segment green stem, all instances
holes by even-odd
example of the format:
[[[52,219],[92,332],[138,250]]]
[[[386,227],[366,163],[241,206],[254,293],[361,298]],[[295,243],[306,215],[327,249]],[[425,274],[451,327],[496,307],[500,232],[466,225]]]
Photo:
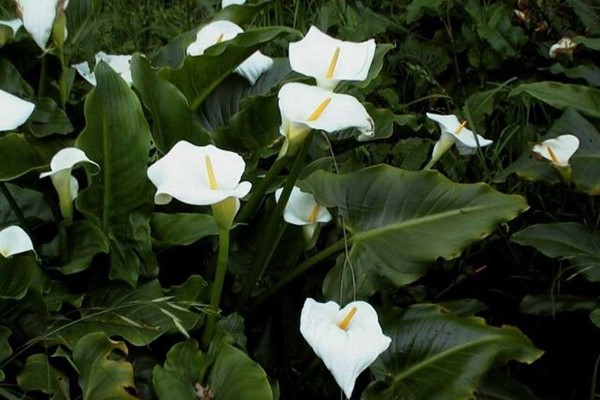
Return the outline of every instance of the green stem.
[[[214,335],[222,292],[228,265],[229,243],[229,230],[225,228],[219,228],[219,248],[215,279],[211,294],[210,308],[211,312],[207,316],[207,324],[204,331],[203,339],[203,343],[206,349],[207,348]]]
[[[19,223],[23,229],[27,232],[27,234],[31,236],[28,227],[26,220],[19,206],[12,195],[4,182],[0,182],[0,189],[5,197],[11,208],[13,212],[19,221]]]
[[[44,55],[41,60],[40,74],[38,86],[38,98],[40,98],[45,97],[46,93],[47,81],[47,57]]]
[[[271,167],[265,176],[252,192],[252,193],[248,201],[238,215],[236,222],[243,224],[248,222],[255,213],[262,200],[264,195],[275,179],[279,174],[285,165],[287,164],[288,158],[283,157],[277,160]]]
[[[254,309],[296,279],[301,276],[314,266],[329,258],[333,255],[345,248],[344,238],[339,240],[340,241],[334,243],[320,252],[316,254],[296,267],[281,279],[278,282],[278,283],[261,296],[250,306],[250,310]]]
[[[65,61],[64,52],[62,48],[59,51],[59,57],[61,64],[61,72],[59,80],[60,100],[62,108],[64,108],[67,102],[68,98],[68,94],[66,76],[66,72],[68,67],[65,65]]]
[[[312,132],[303,142],[300,149],[297,154],[287,179],[284,185],[281,195],[271,216],[266,232],[265,239],[261,248],[256,258],[252,269],[243,285],[236,307],[239,311],[243,307],[251,296],[253,290],[257,282],[268,264],[277,245],[278,239],[282,236],[278,234],[281,223],[281,217],[294,186],[301,171],[304,166],[306,155],[312,139]]]

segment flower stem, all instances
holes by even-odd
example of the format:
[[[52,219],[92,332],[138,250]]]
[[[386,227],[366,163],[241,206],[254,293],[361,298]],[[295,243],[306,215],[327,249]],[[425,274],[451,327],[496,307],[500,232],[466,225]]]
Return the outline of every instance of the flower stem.
[[[236,221],[241,224],[247,223],[255,213],[257,208],[263,199],[264,195],[274,180],[279,174],[283,168],[287,163],[288,159],[284,157],[277,160],[271,167],[265,176],[252,192],[248,201],[241,210]]]
[[[59,86],[60,100],[62,108],[65,107],[68,99],[67,78],[67,72],[68,68],[65,64],[65,58],[63,48],[59,48],[59,57],[61,64],[61,72],[59,80]]]
[[[327,259],[345,248],[344,238],[339,240],[307,260],[303,262],[278,281],[278,283],[266,292],[256,299],[249,308],[250,310],[254,309],[278,292],[290,283],[302,275],[314,266]]]
[[[11,208],[13,212],[19,221],[22,228],[26,231],[29,236],[31,236],[29,231],[25,217],[19,206],[12,195],[4,182],[0,182],[0,189],[5,197]]]
[[[214,335],[222,292],[228,265],[229,243],[229,229],[221,227],[219,229],[219,247],[217,264],[214,284],[212,288],[210,306],[210,312],[207,316],[207,322],[203,336],[203,345],[207,348]]]
[[[312,134],[309,134],[302,144],[300,149],[296,155],[295,159],[287,179],[285,183],[280,197],[271,216],[266,232],[264,244],[261,248],[256,258],[252,269],[248,275],[240,293],[236,307],[239,311],[243,307],[251,296],[253,290],[256,284],[269,262],[281,236],[279,230],[281,223],[281,216],[289,198],[293,188],[300,173],[305,164],[305,158],[312,139]]]
[[[44,55],[41,59],[41,63],[39,80],[38,87],[38,98],[40,98],[45,97],[46,93],[47,79],[47,57]]]

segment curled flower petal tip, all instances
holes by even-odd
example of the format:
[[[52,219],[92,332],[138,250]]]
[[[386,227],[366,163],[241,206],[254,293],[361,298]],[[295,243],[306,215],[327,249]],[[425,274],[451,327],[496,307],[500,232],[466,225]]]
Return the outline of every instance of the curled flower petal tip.
[[[320,303],[309,297],[305,302],[301,313],[300,324],[300,330],[304,338],[330,371],[338,384],[349,399],[352,395],[356,380],[361,373],[379,357],[390,345],[391,339],[382,332],[377,313],[371,305],[362,301],[351,302],[341,309],[338,304],[334,302]]]
[[[95,56],[96,64],[102,61],[108,64],[112,69],[118,73],[130,87],[133,83],[131,71],[131,64],[132,55],[111,55],[104,52],[98,52]],[[73,65],[77,72],[91,85],[95,87],[97,83],[95,75],[87,62],[84,62]]]
[[[222,0],[222,8],[225,8],[231,5],[242,5],[246,3],[246,0]]]

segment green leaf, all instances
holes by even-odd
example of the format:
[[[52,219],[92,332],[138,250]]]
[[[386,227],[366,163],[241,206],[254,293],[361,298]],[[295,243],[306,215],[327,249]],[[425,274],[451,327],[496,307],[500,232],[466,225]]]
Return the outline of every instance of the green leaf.
[[[77,273],[86,269],[90,266],[92,260],[97,254],[110,252],[107,239],[99,228],[90,222],[85,220],[76,222],[67,226],[65,234],[66,245],[63,247],[67,249],[66,254],[61,254],[62,257],[66,257],[67,262],[59,266],[60,271],[64,274],[72,274]]]
[[[600,90],[586,86],[573,84],[567,84],[556,82],[545,81],[541,82],[522,84],[518,86],[510,92],[510,96],[531,96],[551,106],[562,110],[568,107],[572,107],[582,114],[595,118],[600,118]]]
[[[574,43],[581,44],[587,48],[591,50],[595,50],[600,51],[600,38],[592,38],[581,36],[576,36],[572,39]],[[600,23],[600,17],[598,21]],[[600,28],[600,24],[599,25]]]
[[[133,366],[126,359],[128,352],[127,345],[123,342],[111,340],[105,333],[95,332],[85,336],[78,341],[73,351],[73,360],[79,372],[80,377],[79,382],[83,392],[83,400],[134,400],[138,398],[130,393],[135,393],[135,386],[133,378]]]
[[[52,99],[46,98],[41,98],[36,101],[36,106],[32,115],[30,118],[31,122],[31,132],[37,137],[43,137],[55,134],[66,134],[73,131],[73,127],[67,115]]]
[[[17,377],[17,381],[20,387],[26,391],[41,391],[46,394],[50,395],[50,399],[55,400],[70,400],[69,381],[67,376],[50,365],[50,364],[45,354],[35,354],[27,358],[25,365]]]
[[[72,320],[63,319],[56,322],[53,334],[48,338],[52,342],[56,340],[65,345],[72,346],[81,338],[89,333],[99,331],[104,332],[110,336],[121,336],[134,346],[144,346],[149,344],[166,333],[178,333],[179,329],[173,317],[175,317],[184,329],[190,330],[199,323],[201,315],[189,309],[194,305],[203,305],[208,303],[209,295],[209,287],[205,280],[196,275],[189,278],[187,282],[180,286],[176,286],[168,290],[163,290],[158,281],[154,280],[144,284],[133,290],[124,283],[113,282],[97,289],[88,295],[81,312],[81,316]]]
[[[1,89],[25,100],[34,98],[35,94],[33,89],[25,79],[21,75],[14,65],[4,58],[0,59],[0,89]]]
[[[222,339],[211,342],[208,353],[202,353],[198,350],[196,342],[192,341],[177,344],[169,351],[164,367],[156,366],[154,372],[154,384],[159,400],[196,400],[195,388],[209,389],[216,399],[257,400],[273,400],[273,394],[265,372],[258,364],[253,361],[242,351]]]
[[[432,11],[437,12],[439,8],[442,4],[446,3],[446,0],[415,0],[411,1],[406,9],[406,23],[410,24],[416,21],[422,17],[426,11]]]
[[[151,222],[151,228],[154,245],[160,248],[166,248],[174,246],[185,246],[191,244],[204,237],[218,234],[218,230],[215,219],[210,215],[204,214],[174,214],[154,213]]]
[[[289,34],[299,36],[299,32],[287,27],[265,27],[250,30],[240,34],[233,39],[208,48],[202,56],[193,57],[187,55],[181,68],[175,70],[167,68],[161,69],[160,74],[183,92],[191,105],[192,110],[197,110],[210,93],[231,73],[252,54],[266,44],[283,35]]]
[[[565,68],[561,63],[557,63],[548,68],[551,73],[556,74],[563,74],[572,79],[583,79],[591,86],[596,87],[600,87],[600,68],[594,65],[590,65],[580,64],[570,68]]]
[[[12,331],[6,327],[0,325],[0,362],[8,358],[13,352],[8,339],[12,335]],[[0,368],[0,381],[1,383],[5,377],[4,373]]]
[[[271,7],[275,2],[275,0],[269,0],[254,4],[237,5],[233,4],[222,9],[213,16],[213,21],[220,20],[227,20],[240,25],[251,22],[254,17],[264,10]]]
[[[33,190],[17,186],[9,183],[5,183],[6,187],[18,205],[26,219],[45,222],[53,220],[52,210],[45,200],[43,193]],[[7,226],[19,223],[18,219],[14,214],[5,196],[0,196],[0,226]]]
[[[88,39],[88,35],[93,34],[94,30],[98,28],[102,21],[96,15],[94,4],[94,0],[70,0],[66,11],[67,15],[68,42],[71,51],[74,51],[83,45],[89,46],[85,50],[86,54],[93,50]]]
[[[314,194],[318,202],[327,207],[337,207],[351,233],[349,240],[352,246],[349,253],[349,262],[355,275],[358,297],[365,297],[375,292],[380,286],[382,277],[396,286],[406,285],[419,278],[439,256],[448,260],[458,257],[465,248],[489,235],[498,224],[511,220],[528,207],[523,197],[500,194],[485,184],[456,184],[434,171],[411,172],[384,165],[380,165],[351,173],[338,175],[319,170],[298,184],[303,190]],[[326,292],[332,296],[340,280],[342,269],[338,267],[329,274],[325,282]],[[344,287],[353,288],[350,268],[345,268]]]
[[[377,44],[375,53],[372,64],[369,70],[367,78],[363,81],[349,82],[354,86],[361,88],[367,88],[374,79],[378,77],[383,68],[383,67],[387,53],[395,48],[395,44]]]
[[[383,332],[392,338],[391,347],[370,367],[378,379],[369,385],[363,394],[362,400],[426,399],[431,400],[460,400],[472,398],[483,378],[493,365],[502,364],[512,360],[531,364],[543,354],[516,328],[507,326],[499,328],[488,326],[483,319],[475,317],[464,318],[453,315],[439,306],[424,304],[412,306],[402,312],[395,312],[383,319]]]
[[[126,83],[103,61],[96,66],[95,72],[98,84],[87,96],[85,107],[86,127],[77,140],[77,146],[85,152],[89,158],[100,164],[100,172],[92,177],[89,188],[81,193],[76,202],[78,209],[84,213],[88,219],[97,224],[109,240],[110,277],[126,281],[133,286],[137,283],[139,274],[149,277],[157,275],[157,264],[151,248],[151,243],[149,222],[153,205],[153,191],[152,186],[146,175],[151,136],[138,99]]]
[[[597,5],[594,0],[568,0],[573,9],[581,21],[589,31],[593,34],[600,34],[600,15],[597,10]]]
[[[589,312],[600,305],[600,301],[596,299],[592,299],[574,295],[526,295],[522,300],[519,306],[519,311],[524,314],[530,314],[554,317],[558,313],[566,312],[587,311]]]
[[[36,278],[40,272],[38,266],[34,257],[26,255],[15,255],[9,258],[0,257],[0,299],[22,299],[30,288],[34,286],[36,282]]]
[[[0,181],[9,181],[19,177],[31,171],[45,166],[49,164],[52,157],[60,150],[69,145],[69,141],[62,138],[56,138],[38,139],[30,135],[26,135],[18,133],[9,133],[0,137]]]
[[[497,370],[492,370],[486,377],[480,387],[478,388],[476,398],[478,400],[536,400],[537,398],[529,388],[501,371]]]
[[[590,313],[590,319],[596,326],[600,328],[600,308],[598,308],[596,309]]]
[[[210,139],[195,120],[194,116],[184,95],[172,84],[160,76],[158,72],[152,68],[147,59],[136,53],[131,60],[131,69],[134,86],[140,92],[142,101],[152,115],[153,124],[152,129],[153,138],[157,147],[163,154],[169,151],[172,146],[179,141],[184,140],[199,145],[205,145],[211,143]]]
[[[574,269],[585,276],[589,281],[600,282],[600,231],[591,229],[579,223],[567,222],[565,223],[541,224],[532,225],[514,234],[511,239],[517,244],[534,247],[548,257],[569,260]]]

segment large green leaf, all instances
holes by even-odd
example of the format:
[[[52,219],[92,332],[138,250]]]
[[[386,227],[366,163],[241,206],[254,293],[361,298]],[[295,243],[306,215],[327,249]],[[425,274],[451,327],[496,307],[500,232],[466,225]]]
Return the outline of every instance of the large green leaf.
[[[199,145],[204,145],[210,143],[210,139],[196,121],[185,97],[175,86],[160,76],[158,72],[152,68],[147,59],[139,54],[135,54],[131,62],[131,68],[134,85],[141,95],[141,99],[152,115],[153,124],[152,131],[155,144],[162,153],[166,153],[177,141],[184,140]]]
[[[163,290],[155,279],[133,290],[124,283],[113,282],[109,285],[99,288],[88,296],[80,317],[70,320],[62,319],[55,324],[48,338],[52,343],[57,341],[71,347],[81,338],[91,332],[101,331],[111,336],[121,336],[133,345],[140,346],[147,345],[166,333],[175,333],[190,330],[198,324],[201,315],[191,310],[192,306],[202,306],[208,303],[209,294],[207,282],[197,276],[193,276],[184,285],[174,287],[169,290]]]
[[[572,107],[582,114],[596,118],[600,118],[600,90],[587,86],[572,84],[567,84],[556,82],[544,81],[532,83],[522,84],[511,91],[510,96],[522,96],[526,95],[531,96],[551,106],[562,110],[568,107]]]
[[[34,111],[30,118],[31,122],[31,132],[37,137],[43,137],[55,134],[66,134],[73,131],[73,127],[65,111],[60,108],[52,99],[46,98],[41,98],[36,101],[36,106]]]
[[[39,268],[34,257],[27,255],[16,255],[9,258],[0,257],[0,299],[22,299],[30,288],[36,284],[36,278],[40,272]]]
[[[217,225],[215,220],[211,215],[203,214],[174,214],[154,213],[151,220],[152,236],[156,247],[165,248],[177,245],[189,245],[206,236],[217,235],[218,231]]]
[[[70,400],[69,381],[66,375],[54,368],[49,362],[45,354],[35,354],[27,358],[25,365],[17,377],[18,384],[24,391],[40,391],[50,396],[50,400]]]
[[[85,336],[78,341],[73,351],[73,360],[78,370],[80,376],[79,383],[83,392],[83,400],[134,400],[139,399],[130,393],[135,393],[135,386],[133,376],[133,366],[126,359],[128,352],[126,343],[118,341],[113,341],[104,332],[95,332]]]
[[[476,317],[467,318],[455,316],[438,305],[414,305],[402,312],[397,311],[385,317],[382,322],[384,333],[392,338],[391,347],[370,367],[378,379],[369,385],[362,396],[362,400],[394,400],[398,399],[415,400],[425,399],[432,400],[462,400],[472,399],[486,373],[496,364],[502,364],[512,360],[531,363],[540,357],[542,352],[534,347],[528,338],[515,328],[506,326],[499,328],[488,326],[483,319]]]
[[[590,85],[594,87],[600,87],[600,68],[594,65],[590,65],[580,64],[570,68],[565,68],[561,63],[556,63],[547,69],[554,74],[563,74],[572,79],[583,79]]]
[[[0,181],[8,181],[21,176],[32,170],[48,165],[56,152],[69,145],[69,141],[62,138],[55,139],[51,138],[45,139],[38,139],[30,135],[15,133],[10,133],[0,137]]]
[[[299,35],[298,31],[285,27],[265,27],[250,30],[240,34],[233,39],[208,48],[202,56],[193,57],[188,55],[184,61],[183,66],[179,69],[162,68],[160,73],[163,77],[178,87],[188,100],[193,110],[197,109],[214,89],[247,58],[264,45],[285,34]]]
[[[514,234],[511,239],[518,244],[534,247],[548,257],[555,258],[568,259],[577,272],[582,274],[588,279],[595,282],[600,282],[600,231],[591,229],[581,224],[572,222],[565,223],[539,224],[530,226]]]
[[[384,165],[380,165],[351,173],[338,175],[322,171],[318,171],[299,183],[302,189],[314,194],[319,203],[327,207],[337,207],[350,233],[349,239],[351,246],[348,263],[352,266],[359,298],[376,292],[382,277],[397,286],[405,285],[419,278],[437,258],[452,259],[458,257],[466,247],[486,237],[498,224],[511,220],[528,207],[525,200],[519,196],[501,194],[484,184],[456,184],[434,171],[411,172]],[[340,276],[342,268],[337,267],[329,274],[325,284],[327,294],[339,293]],[[354,284],[349,268],[345,268],[344,287],[351,290]]]
[[[73,274],[86,269],[90,266],[92,260],[97,254],[109,252],[107,239],[99,228],[90,222],[85,221],[78,221],[64,228],[65,230],[64,236],[59,239],[65,241],[66,245],[63,247],[68,250],[59,256],[65,257],[65,262],[59,266],[60,270],[63,274]]]
[[[266,374],[263,369],[243,352],[226,341],[223,339],[212,341],[208,353],[200,353],[194,340],[175,345],[168,353],[164,368],[157,366],[154,371],[154,384],[159,400],[196,400],[196,390],[200,388],[209,389],[216,399],[259,400],[273,400],[273,394]]]
[[[11,195],[15,200],[26,219],[30,219],[47,222],[53,220],[53,216],[51,208],[45,201],[43,193],[29,189],[6,183],[6,187]],[[11,209],[9,204],[5,196],[0,196],[0,226],[8,226],[12,224],[18,224],[19,222],[17,217]]]
[[[12,349],[8,340],[8,338],[12,335],[12,331],[6,327],[0,325],[0,362],[8,358],[12,353]],[[0,382],[2,382],[5,377],[4,373],[0,368]]]
[[[110,276],[135,285],[140,273],[144,276],[155,276],[157,272],[156,261],[152,252],[149,222],[153,205],[153,189],[146,175],[151,136],[138,99],[129,87],[114,70],[101,61],[96,67],[95,72],[98,84],[87,97],[85,107],[86,127],[77,140],[77,146],[86,152],[89,158],[100,164],[100,172],[92,177],[90,187],[81,193],[77,200],[77,207],[93,222],[99,226],[109,240]]]

